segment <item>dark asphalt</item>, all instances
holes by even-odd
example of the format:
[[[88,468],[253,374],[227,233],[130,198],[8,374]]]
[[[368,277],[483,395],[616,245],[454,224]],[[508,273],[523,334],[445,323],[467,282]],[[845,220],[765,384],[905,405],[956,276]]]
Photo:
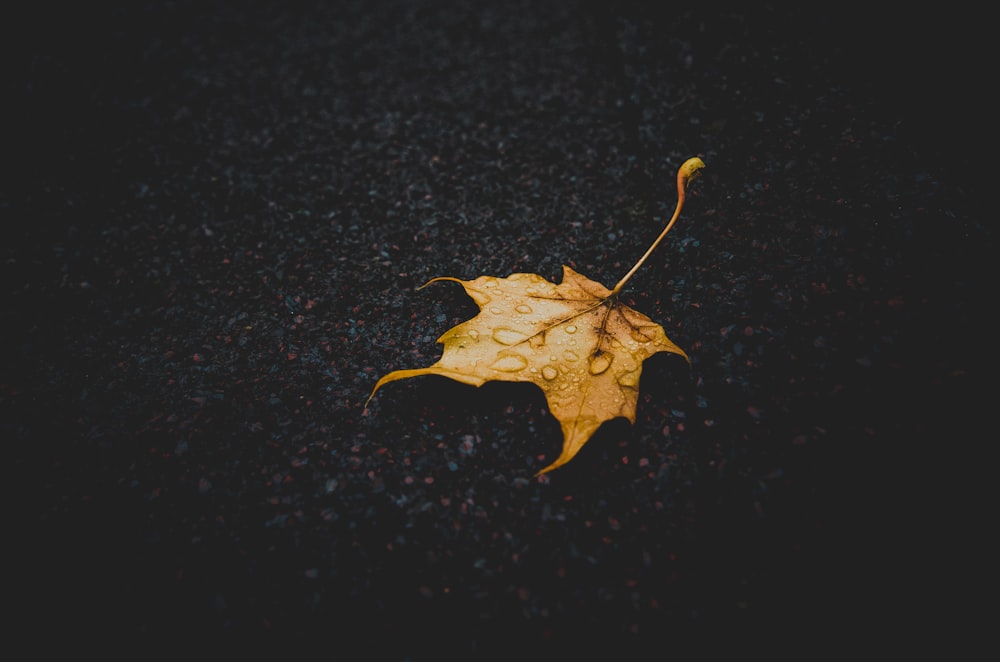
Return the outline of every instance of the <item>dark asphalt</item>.
[[[826,10],[680,4],[655,11],[591,2],[307,1],[291,2],[176,1],[5,10],[0,253],[3,263],[0,423],[6,454],[6,630],[38,649],[70,643],[79,652],[122,647],[134,654],[174,645],[202,653],[206,643],[313,648],[307,659],[513,659],[615,651],[626,659],[662,659],[725,648],[810,659],[830,651],[955,651],[981,630],[985,520],[996,364],[991,352],[996,219],[985,214],[986,168],[972,165],[993,138],[982,91],[955,74],[982,59],[984,22],[973,17]],[[476,389],[429,376],[390,385],[363,409],[374,381],[391,370],[427,366],[440,355],[435,339],[477,309],[453,282],[414,289],[432,277],[532,272],[557,280],[563,264],[611,286],[649,245],[673,209],[675,169],[691,155],[708,164],[673,232],[623,292],[623,301],[660,322],[693,362],[663,356],[646,362],[636,424],[608,423],[570,464],[539,480],[531,475],[557,456],[562,438],[540,392],[527,385],[492,384]]]

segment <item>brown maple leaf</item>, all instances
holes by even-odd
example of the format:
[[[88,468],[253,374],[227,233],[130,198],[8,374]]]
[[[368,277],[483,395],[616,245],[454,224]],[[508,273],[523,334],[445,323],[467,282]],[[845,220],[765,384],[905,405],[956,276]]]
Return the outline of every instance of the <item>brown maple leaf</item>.
[[[570,461],[605,421],[623,417],[634,423],[639,392],[639,380],[644,360],[657,353],[666,351],[689,359],[683,350],[667,338],[663,328],[645,315],[621,303],[617,295],[675,223],[682,207],[687,184],[698,176],[705,163],[695,157],[683,163],[677,175],[678,201],[672,218],[648,250],[612,290],[564,265],[562,280],[558,285],[532,273],[516,273],[504,278],[483,275],[469,282],[449,277],[434,278],[423,286],[440,281],[457,281],[481,309],[477,316],[446,331],[437,341],[444,346],[442,358],[430,367],[392,371],[375,384],[369,399],[386,383],[423,375],[438,375],[478,387],[489,381],[531,382],[542,389],[552,415],[560,422],[564,439],[562,452],[556,460],[535,475],[546,473]]]

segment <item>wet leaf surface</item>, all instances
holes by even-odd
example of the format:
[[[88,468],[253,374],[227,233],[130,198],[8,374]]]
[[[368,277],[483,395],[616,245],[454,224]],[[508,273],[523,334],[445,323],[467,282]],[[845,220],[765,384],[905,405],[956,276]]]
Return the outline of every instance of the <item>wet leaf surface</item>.
[[[372,394],[386,384],[413,376],[438,375],[478,387],[490,381],[515,381],[533,383],[543,391],[550,411],[562,426],[564,440],[562,454],[538,473],[547,473],[571,460],[604,422],[621,417],[634,423],[643,361],[657,353],[667,352],[688,358],[683,351],[666,337],[663,327],[619,301],[609,289],[564,266],[563,280],[557,285],[535,274],[519,273],[503,278],[483,276],[471,281],[437,278],[458,281],[480,308],[480,315],[446,332],[438,341],[445,347],[443,357],[431,367],[394,371],[378,380]]]

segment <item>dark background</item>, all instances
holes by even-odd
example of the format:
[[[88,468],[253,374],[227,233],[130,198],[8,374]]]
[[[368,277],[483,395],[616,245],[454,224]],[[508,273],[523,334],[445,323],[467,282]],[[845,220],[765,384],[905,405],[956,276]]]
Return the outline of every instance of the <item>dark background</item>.
[[[315,657],[396,659],[591,654],[599,647],[657,658],[723,646],[775,654],[961,647],[986,623],[973,606],[983,596],[986,474],[995,361],[990,350],[994,242],[984,211],[993,132],[982,91],[967,75],[983,63],[985,20],[952,7],[879,14],[860,6],[799,9],[691,3],[488,2],[378,0],[374,2],[105,2],[72,8],[43,3],[5,12],[0,202],[3,272],[0,417],[6,451],[6,628],[35,645],[156,647],[207,641],[317,645]],[[564,264],[611,286],[645,249],[673,210],[675,169],[691,155],[707,162],[676,228],[622,296],[662,325],[693,361],[660,357],[647,361],[636,423],[607,423],[573,462],[539,481],[531,475],[555,457],[562,439],[540,392],[526,385],[493,384],[477,389],[430,377],[390,385],[364,410],[373,383],[390,370],[430,365],[440,353],[434,339],[477,311],[458,285],[414,289],[431,277],[533,272],[557,280]]]

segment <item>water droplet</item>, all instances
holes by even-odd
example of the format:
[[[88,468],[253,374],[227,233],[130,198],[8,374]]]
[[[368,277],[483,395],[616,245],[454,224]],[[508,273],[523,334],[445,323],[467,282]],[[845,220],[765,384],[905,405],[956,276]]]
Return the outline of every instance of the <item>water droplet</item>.
[[[478,338],[480,334],[478,330],[474,329],[469,329],[467,333],[467,335],[471,338],[475,340],[478,339]]]
[[[520,313],[525,314],[529,314],[533,312],[530,306],[523,304],[519,304],[521,305],[516,306],[515,310]]]
[[[598,375],[603,373],[610,367],[613,356],[606,353],[603,353],[592,357],[589,368],[592,375]]]
[[[626,387],[635,388],[639,382],[640,371],[637,370],[632,372],[627,372],[617,376],[616,379],[621,386]]]
[[[542,368],[542,375],[546,380],[551,380],[555,379],[558,375],[558,370],[554,367],[550,365],[547,365]]]
[[[563,353],[563,358],[571,362],[576,361],[580,358],[576,353],[570,350],[568,350]]]
[[[516,354],[508,354],[497,359],[490,367],[494,370],[502,372],[518,372],[528,366],[528,360],[523,356]]]
[[[643,329],[639,329],[634,327],[630,327],[629,334],[633,340],[642,343],[647,343],[653,340],[653,334],[649,333],[648,335],[643,332]]]
[[[497,307],[492,307],[489,312],[495,315],[500,315],[504,312],[501,308]]]
[[[530,347],[536,350],[540,348],[545,344],[545,340],[544,333],[537,333],[529,337],[528,342]]]
[[[492,335],[493,339],[497,342],[504,345],[513,345],[525,340],[526,336],[523,334],[515,330],[503,327],[498,327],[493,330]]]
[[[570,325],[565,328],[566,333],[571,334],[576,333],[578,329],[575,325]]]

